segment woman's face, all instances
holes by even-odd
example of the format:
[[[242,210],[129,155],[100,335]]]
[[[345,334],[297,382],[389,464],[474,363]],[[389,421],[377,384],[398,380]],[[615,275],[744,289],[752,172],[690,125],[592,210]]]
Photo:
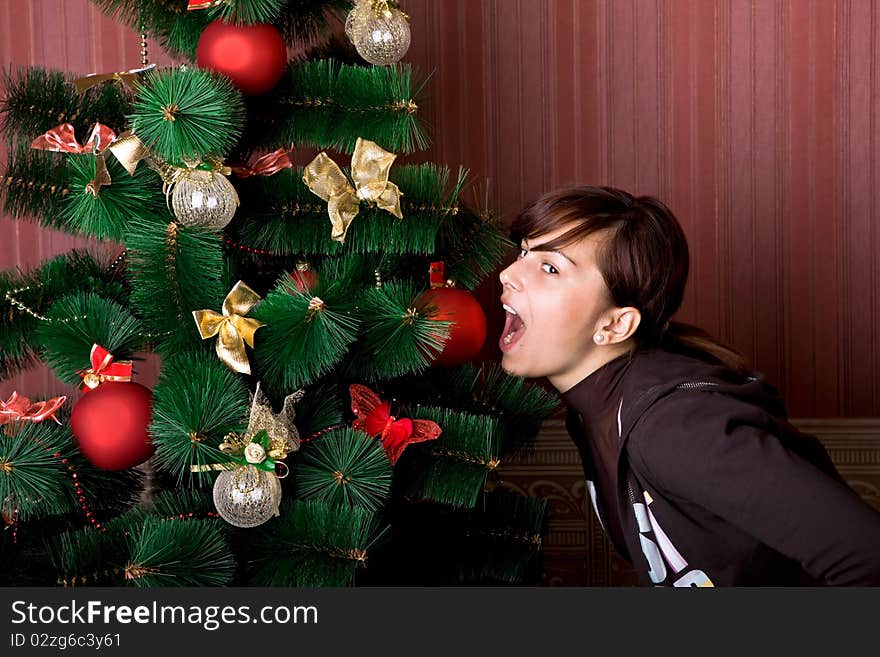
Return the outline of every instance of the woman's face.
[[[506,312],[506,321],[499,343],[502,354],[502,367],[512,375],[534,378],[547,376],[553,386],[563,392],[587,376],[597,367],[596,360],[611,353],[608,349],[601,355],[595,352],[599,348],[593,339],[594,334],[602,329],[614,307],[602,276],[596,265],[596,253],[604,237],[598,233],[554,251],[541,250],[541,246],[569,231],[571,226],[564,227],[524,242],[517,260],[501,272],[502,293],[501,300]]]

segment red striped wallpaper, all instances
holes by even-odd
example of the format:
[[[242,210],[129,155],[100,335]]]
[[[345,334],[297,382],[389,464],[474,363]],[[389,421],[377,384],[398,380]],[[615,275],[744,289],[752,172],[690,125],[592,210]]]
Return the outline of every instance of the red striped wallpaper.
[[[878,6],[869,0],[503,0],[401,0],[411,17],[413,40],[407,59],[431,74],[424,114],[433,129],[434,146],[416,158],[469,167],[477,180],[488,179],[495,208],[508,217],[541,192],[566,183],[609,184],[661,197],[678,213],[690,241],[693,271],[680,319],[697,323],[736,346],[783,391],[793,417],[880,416],[880,352],[878,338],[880,280],[877,193],[880,183],[878,126],[873,115],[880,89]],[[138,36],[105,18],[85,0],[0,0],[0,65],[37,64],[85,73],[130,68],[140,63]],[[28,267],[83,242],[24,223],[1,218],[0,267]],[[36,370],[0,386],[0,394],[15,388],[33,395],[55,391],[50,375]],[[480,289],[494,333],[483,355],[495,359],[494,337],[500,329],[496,283],[490,280]],[[167,61],[152,47],[151,62]]]

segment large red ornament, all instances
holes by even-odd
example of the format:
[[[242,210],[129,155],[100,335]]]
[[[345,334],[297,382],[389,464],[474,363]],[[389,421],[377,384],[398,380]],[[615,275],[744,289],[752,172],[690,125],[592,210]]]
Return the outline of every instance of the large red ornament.
[[[152,395],[150,390],[140,384],[131,382],[105,382],[81,398],[74,407],[70,419],[72,430],[80,450],[93,465],[106,470],[124,470],[142,463],[154,453],[156,447],[151,443],[148,431],[152,413]]]
[[[474,359],[481,350],[486,338],[486,317],[480,305],[469,291],[451,287],[434,287],[420,296],[419,305],[436,306],[437,313],[434,319],[454,322],[452,323],[449,336],[442,351],[433,357],[433,364],[445,367],[452,367],[466,363]]]
[[[200,68],[213,70],[229,77],[238,89],[247,95],[260,95],[273,88],[281,79],[287,64],[287,51],[282,36],[276,28],[267,24],[246,25],[238,26],[217,20],[211,23],[202,33],[197,44],[196,57],[197,64]]]

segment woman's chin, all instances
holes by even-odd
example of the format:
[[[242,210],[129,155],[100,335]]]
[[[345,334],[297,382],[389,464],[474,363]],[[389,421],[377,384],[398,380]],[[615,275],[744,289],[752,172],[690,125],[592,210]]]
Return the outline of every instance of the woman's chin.
[[[518,360],[516,352],[510,353],[502,353],[501,366],[506,373],[512,376],[524,377],[529,378],[533,376],[523,364]]]

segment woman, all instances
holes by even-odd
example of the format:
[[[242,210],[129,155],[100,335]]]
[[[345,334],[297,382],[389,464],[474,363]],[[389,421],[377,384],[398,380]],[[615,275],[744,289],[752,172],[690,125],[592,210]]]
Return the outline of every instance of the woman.
[[[643,584],[673,586],[880,585],[880,513],[863,501],[842,479],[817,438],[801,433],[788,422],[782,399],[760,374],[748,371],[739,355],[696,328],[669,321],[681,304],[690,262],[685,236],[673,213],[659,201],[606,187],[576,187],[548,193],[528,208],[513,222],[512,233],[522,246],[518,259],[500,273],[507,319],[500,342],[503,369],[516,376],[546,377],[568,403],[567,427],[580,452],[594,509],[616,550],[635,567]]]

